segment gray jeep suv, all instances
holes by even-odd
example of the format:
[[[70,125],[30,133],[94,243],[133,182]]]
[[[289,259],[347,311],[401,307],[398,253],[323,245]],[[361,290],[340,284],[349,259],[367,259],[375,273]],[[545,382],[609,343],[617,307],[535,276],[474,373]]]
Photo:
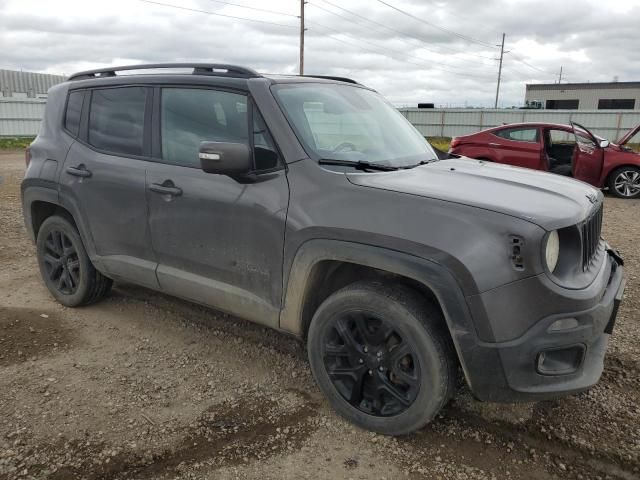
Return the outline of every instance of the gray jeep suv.
[[[475,396],[486,401],[537,400],[587,389],[598,381],[624,286],[622,260],[601,238],[603,194],[587,184],[546,173],[461,158],[438,159],[433,149],[400,113],[375,92],[346,78],[265,76],[243,67],[213,64],[162,64],[113,68],[79,73],[51,89],[40,134],[27,151],[28,166],[22,188],[25,223],[36,243],[42,278],[53,296],[67,307],[85,305],[105,297],[114,280],[124,280],[220,309],[306,340],[311,370],[321,390],[340,414],[365,428],[388,434],[406,434],[428,423],[453,395],[458,368]]]

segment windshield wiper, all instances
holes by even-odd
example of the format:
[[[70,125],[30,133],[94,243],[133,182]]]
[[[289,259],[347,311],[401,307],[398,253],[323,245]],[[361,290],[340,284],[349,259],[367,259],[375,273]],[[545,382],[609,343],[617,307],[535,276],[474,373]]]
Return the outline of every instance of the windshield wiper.
[[[415,164],[405,167],[405,168],[409,169],[414,168],[419,166],[428,164],[440,161],[440,159],[430,159],[428,160],[423,160]]]
[[[352,161],[333,159],[321,159],[317,162],[322,165],[326,165],[347,166],[352,167],[359,170],[370,170],[387,171],[391,171],[398,170],[398,167],[378,164],[365,161]]]

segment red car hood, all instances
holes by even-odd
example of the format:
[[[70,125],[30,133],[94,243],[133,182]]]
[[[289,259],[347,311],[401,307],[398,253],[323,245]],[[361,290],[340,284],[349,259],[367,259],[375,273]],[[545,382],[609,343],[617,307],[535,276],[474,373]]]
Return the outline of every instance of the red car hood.
[[[442,200],[507,214],[534,223],[547,230],[551,230],[568,226],[584,220],[603,199],[602,193],[591,185],[562,176],[529,169],[463,158],[444,160],[411,169],[377,174],[365,173],[351,173],[346,176],[353,184]]]

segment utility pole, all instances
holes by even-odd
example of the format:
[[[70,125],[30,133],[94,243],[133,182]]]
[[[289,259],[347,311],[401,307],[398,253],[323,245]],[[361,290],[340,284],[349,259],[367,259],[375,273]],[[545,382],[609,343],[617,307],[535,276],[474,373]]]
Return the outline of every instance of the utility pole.
[[[494,108],[498,108],[499,91],[500,89],[501,75],[503,60],[504,53],[505,33],[503,33],[502,37],[501,50],[499,62],[499,69],[497,83],[496,94]]]
[[[558,84],[560,84],[562,80],[562,76],[563,68],[561,65],[560,70]]]
[[[305,8],[305,0],[300,0],[300,30],[299,53],[299,75],[304,75],[304,46],[305,24],[304,18]]]

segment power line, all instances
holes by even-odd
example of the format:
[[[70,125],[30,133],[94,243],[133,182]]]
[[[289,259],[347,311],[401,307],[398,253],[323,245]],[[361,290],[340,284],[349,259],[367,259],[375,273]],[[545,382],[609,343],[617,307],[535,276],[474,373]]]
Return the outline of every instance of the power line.
[[[486,47],[495,48],[497,46],[459,33],[452,30],[448,29],[427,21],[408,12],[392,5],[382,0],[376,0],[380,3],[407,16],[432,27],[470,42],[482,45]]]
[[[541,69],[535,66],[530,64],[522,59],[518,57],[511,52],[504,52],[511,55],[513,59],[533,69],[541,72],[546,74],[556,76],[556,74],[543,69]]]
[[[208,0],[208,1],[221,4],[238,7],[261,12],[291,17],[296,18],[300,17],[298,15],[271,10],[248,6],[220,0]]]
[[[401,52],[397,50],[389,49],[395,52],[400,53],[415,59],[422,61],[426,61],[435,64],[444,66],[449,68],[458,69],[464,67],[456,67],[456,66],[426,58],[410,54],[405,52]],[[331,11],[324,8],[314,3],[308,2],[310,5],[332,14],[350,22],[352,21],[343,16]],[[416,45],[407,42],[403,40],[402,41],[413,48],[416,48]],[[383,48],[389,48],[387,47],[382,47],[377,44],[371,44]],[[488,65],[477,63],[486,68]],[[334,30],[339,33],[344,33],[337,30]],[[468,71],[468,68],[465,68],[465,71]],[[358,40],[361,41],[367,41],[365,40]],[[427,49],[425,50],[432,51]]]
[[[273,22],[262,20],[255,19],[224,14],[202,10],[185,7],[169,4],[154,1],[150,0],[139,0],[140,2],[162,6],[181,10],[200,13],[233,19],[253,22],[272,25],[289,28],[299,28],[295,25],[289,25]]]
[[[391,52],[397,55],[406,55],[406,53],[401,51],[384,48],[377,44],[364,40],[354,39],[359,42],[365,43],[374,47],[373,49],[370,47],[364,47],[355,43],[346,41],[335,37],[329,36],[328,38],[345,44],[354,46],[358,48],[368,50],[378,54],[382,53],[386,58],[397,59],[397,57],[391,56],[386,52]],[[475,78],[488,79],[493,77],[480,75],[468,74],[456,71],[449,70],[439,67],[435,67],[431,64],[411,62],[403,59],[403,63],[414,65],[424,68],[431,69],[466,77]],[[308,24],[315,25],[319,27],[353,39],[352,36],[336,29],[327,26],[314,21],[307,21]]]
[[[320,0],[325,3],[356,17],[395,33],[407,38],[418,41],[422,43],[428,44],[427,40],[411,35],[378,22],[370,19],[325,0]],[[475,54],[468,52],[464,52],[447,47],[441,47],[444,49],[456,53],[478,57],[494,61],[497,60],[493,57]],[[339,17],[349,22],[353,23],[355,21],[335,12],[333,12],[314,3],[308,2],[311,5],[326,12]],[[441,56],[442,53],[424,46],[420,46],[418,47]],[[487,65],[481,62],[465,60],[467,62],[472,63],[486,67]],[[410,43],[405,40],[400,40],[413,47],[416,48],[416,45]],[[443,65],[448,65],[455,69],[452,65],[441,63]],[[368,28],[372,27],[366,26]]]

